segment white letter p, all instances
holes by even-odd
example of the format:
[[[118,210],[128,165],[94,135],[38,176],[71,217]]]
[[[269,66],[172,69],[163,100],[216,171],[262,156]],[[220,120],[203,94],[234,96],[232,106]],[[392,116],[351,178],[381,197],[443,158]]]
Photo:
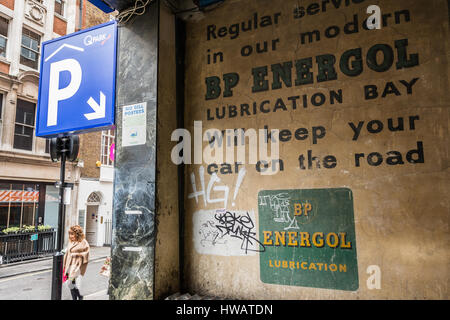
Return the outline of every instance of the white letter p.
[[[82,78],[82,70],[79,62],[74,59],[66,59],[57,62],[51,63],[50,68],[49,91],[49,98],[47,122],[47,126],[53,126],[57,124],[58,102],[62,100],[65,100],[73,96],[78,90],[80,86]],[[71,75],[70,83],[64,88],[59,89],[60,72],[69,71]]]

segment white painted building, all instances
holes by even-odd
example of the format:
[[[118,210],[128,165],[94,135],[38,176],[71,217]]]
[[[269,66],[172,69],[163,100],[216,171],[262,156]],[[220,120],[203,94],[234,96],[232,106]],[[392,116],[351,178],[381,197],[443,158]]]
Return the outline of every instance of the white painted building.
[[[97,246],[110,245],[111,237],[112,208],[113,198],[113,181],[103,181],[93,178],[82,178],[80,181],[77,207],[78,209],[78,223],[84,228],[87,239],[91,246]]]
[[[80,142],[82,149],[80,155],[80,159],[86,167],[81,169],[77,207],[78,213],[78,224],[84,228],[87,240],[93,246],[111,245],[112,219],[113,191],[113,180],[114,176],[113,159],[112,151],[115,138],[113,130],[93,133],[82,135]],[[95,143],[88,144],[86,140],[90,140]],[[95,169],[91,168],[93,163],[95,163]]]

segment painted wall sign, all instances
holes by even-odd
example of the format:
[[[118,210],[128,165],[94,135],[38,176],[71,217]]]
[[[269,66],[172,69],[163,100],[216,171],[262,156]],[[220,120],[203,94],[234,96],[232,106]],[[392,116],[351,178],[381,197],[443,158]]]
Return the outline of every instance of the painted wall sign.
[[[237,217],[254,208],[259,253],[249,258],[253,252],[228,251],[229,257],[220,255],[219,244],[211,251],[190,242],[186,244],[186,264],[190,265],[188,286],[235,298],[252,297],[263,299],[447,299],[449,271],[447,242],[449,202],[448,137],[450,96],[448,92],[448,72],[449,6],[447,0],[380,0],[375,3],[368,0],[323,1],[313,0],[232,0],[186,23],[185,100],[184,125],[188,132],[192,148],[188,148],[191,161],[185,165],[186,197],[185,201],[186,225],[190,227],[194,218],[202,212],[214,219],[214,211],[223,208]],[[278,159],[263,164],[259,151],[276,141],[279,146]],[[382,20],[372,21],[370,10],[376,4]],[[187,237],[199,237],[200,228],[185,228]],[[367,26],[367,20],[380,26],[374,30]],[[245,151],[245,158],[238,157],[240,149]],[[211,232],[220,233],[213,222]],[[272,130],[279,130],[279,136],[272,134]],[[203,151],[195,149],[202,142]],[[381,284],[371,281],[381,277]],[[260,130],[267,130],[265,135],[259,135]],[[243,140],[240,131],[248,135]]]
[[[141,145],[146,143],[147,130],[146,129],[146,118],[147,102],[140,103],[126,106],[123,107],[123,117],[122,124],[123,128],[122,133],[122,147]]]
[[[327,189],[280,190],[264,190],[259,192],[258,197],[259,231],[259,238],[266,251],[260,255],[260,279],[266,283],[353,291],[358,289],[358,273],[352,190],[345,188],[331,188]]]

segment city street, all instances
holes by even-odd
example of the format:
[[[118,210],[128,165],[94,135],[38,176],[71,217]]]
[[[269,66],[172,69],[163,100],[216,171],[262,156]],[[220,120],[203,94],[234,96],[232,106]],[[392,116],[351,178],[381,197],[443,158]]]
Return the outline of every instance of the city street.
[[[0,268],[0,300],[50,300],[51,296],[51,291],[52,259],[39,260],[41,261],[30,262],[9,266],[3,264]],[[110,248],[104,247],[92,247],[92,252],[86,273],[83,278],[81,293],[87,300],[108,300],[107,292],[108,282],[108,277],[99,274],[100,269],[104,262],[106,257],[110,252]],[[64,282],[62,293],[62,300],[71,300],[71,293]]]

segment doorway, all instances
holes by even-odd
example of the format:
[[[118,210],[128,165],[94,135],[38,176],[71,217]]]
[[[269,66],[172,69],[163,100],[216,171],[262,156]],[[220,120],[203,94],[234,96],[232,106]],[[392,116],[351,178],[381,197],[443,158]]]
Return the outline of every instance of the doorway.
[[[99,217],[98,212],[99,210],[99,206],[101,202],[101,198],[99,194],[94,192],[89,195],[87,203],[86,218],[86,239],[91,246],[95,246],[97,245]]]
[[[95,246],[97,242],[97,237],[98,215],[98,205],[88,205],[87,207],[86,224],[86,239],[91,246]]]

